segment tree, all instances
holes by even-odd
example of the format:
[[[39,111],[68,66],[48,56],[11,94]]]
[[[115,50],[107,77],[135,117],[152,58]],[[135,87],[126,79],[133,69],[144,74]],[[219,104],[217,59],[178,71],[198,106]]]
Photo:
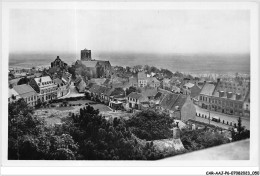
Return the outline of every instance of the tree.
[[[24,77],[22,78],[18,81],[17,85],[28,84],[30,80],[31,79],[26,78],[28,77]]]
[[[11,103],[9,104],[8,129],[8,159],[36,160],[47,159],[76,159],[78,149],[78,145],[74,141],[72,137],[66,132],[67,130],[62,129],[59,127],[50,127],[46,126],[46,122],[42,119],[33,115],[33,109],[27,105],[22,98],[16,102]]]
[[[172,136],[172,132],[171,130],[173,126],[173,118],[171,118],[165,114],[160,114],[152,110],[147,110],[139,113],[133,116],[133,117],[126,121],[126,125],[129,129],[130,127],[131,132],[135,134],[138,138],[148,140],[155,140],[160,139],[171,138]]]
[[[237,141],[245,139],[250,138],[250,131],[245,129],[245,128],[242,127],[242,122],[241,117],[239,117],[237,127],[237,131],[235,131],[232,127],[231,135],[232,133],[232,139],[233,141]]]
[[[137,92],[137,89],[134,87],[132,86],[126,89],[126,96],[130,94],[132,92]]]

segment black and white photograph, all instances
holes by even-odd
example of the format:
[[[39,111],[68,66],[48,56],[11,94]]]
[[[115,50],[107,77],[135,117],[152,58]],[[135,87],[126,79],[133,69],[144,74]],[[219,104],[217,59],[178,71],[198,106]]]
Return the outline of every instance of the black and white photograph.
[[[233,2],[234,5],[208,6],[198,3],[190,8],[183,3],[158,6],[148,2],[132,4],[116,3],[85,3],[81,2],[69,4],[49,2],[41,6],[33,2],[19,6],[6,5],[6,16],[1,17],[5,23],[3,40],[2,75],[2,97],[2,119],[5,124],[2,141],[5,145],[4,155],[6,162],[20,163],[33,161],[50,163],[55,160],[61,167],[64,161],[80,163],[89,162],[146,162],[154,164],[178,162],[209,163],[222,160],[226,162],[238,161],[258,163],[258,158],[251,156],[259,150],[258,120],[259,94],[259,68],[256,45],[252,39],[253,23],[257,24],[252,9],[258,4],[240,5]],[[259,175],[259,169],[253,175]]]

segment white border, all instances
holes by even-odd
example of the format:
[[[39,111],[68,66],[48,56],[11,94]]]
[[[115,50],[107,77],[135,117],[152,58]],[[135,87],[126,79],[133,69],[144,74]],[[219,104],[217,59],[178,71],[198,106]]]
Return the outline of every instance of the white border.
[[[1,76],[2,80],[1,84],[2,90],[1,102],[2,124],[2,164],[3,174],[14,174],[27,173],[27,175],[32,171],[31,173],[43,174],[52,173],[46,168],[40,168],[36,167],[30,168],[25,167],[21,168],[20,166],[93,166],[86,168],[69,168],[77,173],[86,173],[93,174],[97,173],[101,174],[114,173],[132,174],[136,173],[133,169],[125,166],[138,167],[142,169],[146,175],[157,175],[172,173],[172,169],[176,174],[180,175],[184,173],[199,173],[205,174],[203,166],[207,166],[206,170],[214,170],[213,166],[232,167],[259,167],[259,132],[258,128],[259,122],[259,61],[259,45],[258,41],[259,37],[258,33],[259,29],[258,19],[258,4],[254,2],[44,2],[3,2],[2,21],[2,72]],[[250,25],[251,33],[250,37],[251,75],[251,119],[250,160],[240,161],[194,161],[145,161],[8,161],[7,158],[7,120],[8,114],[7,110],[8,82],[8,68],[9,24],[9,9],[21,9],[75,9],[118,10],[132,9],[141,10],[153,10],[157,9],[164,10],[182,9],[205,10],[215,10],[219,9],[232,10],[238,9],[245,10],[250,10]],[[72,173],[65,168],[58,169],[64,175],[76,173],[74,172]],[[196,167],[196,166],[201,168],[193,168],[190,170],[182,167]],[[160,173],[154,170],[155,167],[160,167]],[[97,166],[110,167],[103,169],[96,168]],[[112,168],[109,166],[119,166],[119,168]],[[19,166],[14,168],[8,166]],[[144,168],[148,166],[154,166],[153,167]],[[120,172],[114,172],[115,169]],[[171,168],[172,165],[176,168]]]

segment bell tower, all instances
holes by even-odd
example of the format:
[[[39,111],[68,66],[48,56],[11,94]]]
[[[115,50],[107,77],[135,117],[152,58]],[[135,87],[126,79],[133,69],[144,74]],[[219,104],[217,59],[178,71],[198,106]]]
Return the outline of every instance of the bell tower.
[[[81,50],[81,60],[88,61],[92,60],[91,55],[91,50],[85,49],[83,50]]]

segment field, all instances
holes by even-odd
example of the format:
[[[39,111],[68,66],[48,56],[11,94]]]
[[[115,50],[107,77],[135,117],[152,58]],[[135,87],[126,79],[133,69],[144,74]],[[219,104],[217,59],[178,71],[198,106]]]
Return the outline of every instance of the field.
[[[44,108],[40,108],[35,110],[35,114],[36,116],[41,117],[45,119],[47,123],[47,125],[53,125],[59,123],[61,123],[61,119],[67,117],[73,113],[75,114],[79,113],[80,108],[82,108],[86,106],[86,103],[91,105],[95,109],[99,109],[101,113],[108,112],[112,110],[110,108],[103,104],[95,104],[95,102],[88,100],[79,100],[77,101],[69,101],[67,106],[59,106],[63,103],[55,103],[51,104],[56,106],[57,107]],[[71,107],[70,105],[71,103]]]

